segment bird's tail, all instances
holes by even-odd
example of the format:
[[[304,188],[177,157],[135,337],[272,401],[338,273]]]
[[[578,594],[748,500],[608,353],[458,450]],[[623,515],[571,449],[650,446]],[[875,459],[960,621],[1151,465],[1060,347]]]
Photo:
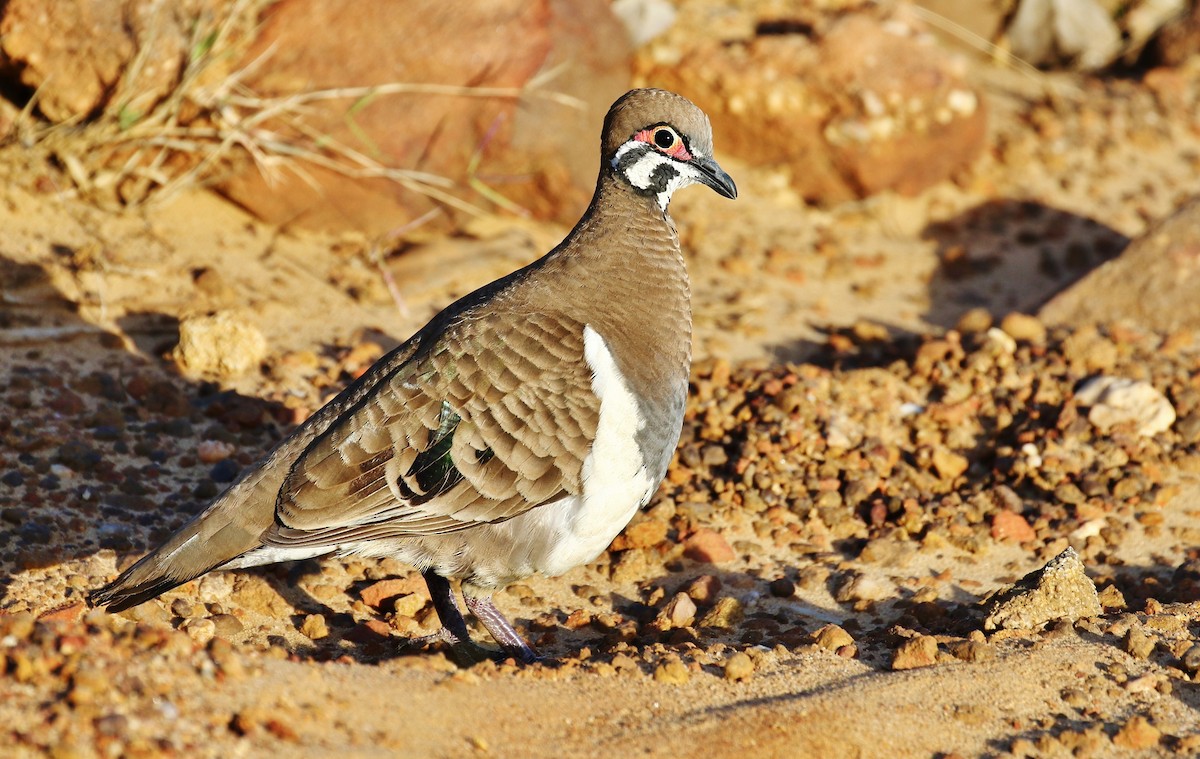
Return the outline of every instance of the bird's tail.
[[[250,471],[160,546],[123,572],[114,581],[88,594],[88,604],[118,611],[140,604],[221,566],[232,563],[261,545],[260,535],[273,523],[275,499],[283,475],[269,473],[272,467],[260,466]]]

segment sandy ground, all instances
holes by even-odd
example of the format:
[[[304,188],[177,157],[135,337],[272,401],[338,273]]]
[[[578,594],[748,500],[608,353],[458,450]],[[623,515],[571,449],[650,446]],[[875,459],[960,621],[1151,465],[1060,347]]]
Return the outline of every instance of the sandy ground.
[[[458,237],[417,240],[385,264],[402,300],[394,299],[364,240],[266,228],[220,199],[200,191],[133,213],[113,213],[79,203],[35,153],[0,155],[0,279],[3,283],[0,377],[0,746],[8,756],[628,756],[1065,756],[1192,755],[1199,750],[1200,576],[1196,546],[1200,531],[1200,348],[1191,334],[1153,335],[1130,329],[1023,331],[1001,354],[978,320],[948,334],[968,310],[1026,311],[1109,256],[1200,187],[1200,66],[1178,72],[1182,101],[1136,81],[976,72],[993,110],[992,151],[967,173],[914,198],[883,197],[829,209],[806,208],[771,171],[724,161],[743,192],[735,204],[699,191],[682,192],[674,207],[694,279],[698,363],[683,444],[659,497],[604,557],[559,579],[533,578],[496,598],[548,658],[533,667],[489,663],[459,670],[441,651],[407,651],[402,641],[429,628],[429,605],[367,601],[379,582],[408,576],[399,564],[336,560],[209,577],[118,617],[81,610],[80,598],[173,529],[330,393],[456,296],[543,253],[565,230],[495,217],[475,221]],[[1104,592],[1105,615],[1036,631],[981,633],[978,599],[1044,563],[1070,543]],[[181,378],[168,356],[183,317],[226,310],[263,332],[269,348],[261,370],[214,384]],[[1075,382],[1099,370],[1150,380],[1175,403],[1181,421],[1153,439],[1092,431],[1070,397]],[[905,641],[926,636],[938,642],[928,666],[896,670]],[[680,590],[699,608],[676,628],[657,622]],[[1031,443],[1045,463],[1023,460]]]

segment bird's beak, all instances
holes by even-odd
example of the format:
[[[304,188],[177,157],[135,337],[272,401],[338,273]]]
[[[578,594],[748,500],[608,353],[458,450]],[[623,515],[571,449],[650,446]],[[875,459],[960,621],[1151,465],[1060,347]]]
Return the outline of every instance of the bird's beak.
[[[690,163],[699,170],[701,182],[723,196],[732,199],[737,198],[737,189],[733,179],[711,158],[694,158]]]

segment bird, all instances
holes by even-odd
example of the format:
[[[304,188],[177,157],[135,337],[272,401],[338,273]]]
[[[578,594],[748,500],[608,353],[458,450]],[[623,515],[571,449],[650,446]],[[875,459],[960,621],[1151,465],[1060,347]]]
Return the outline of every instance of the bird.
[[[436,635],[461,660],[502,657],[530,663],[539,657],[491,600],[495,590],[532,575],[558,576],[599,556],[651,498],[666,472],[682,430],[691,363],[691,289],[676,227],[667,209],[675,191],[698,183],[731,200],[738,196],[735,183],[713,158],[712,129],[706,113],[680,94],[658,89],[633,89],[614,101],[602,124],[600,170],[591,203],[568,235],[543,257],[453,302],[293,431],[185,525],[112,581],[88,594],[89,604],[120,612],[210,572],[333,555],[396,559],[421,571],[441,626]],[[458,581],[465,606],[499,645],[499,652],[472,641],[451,581]]]

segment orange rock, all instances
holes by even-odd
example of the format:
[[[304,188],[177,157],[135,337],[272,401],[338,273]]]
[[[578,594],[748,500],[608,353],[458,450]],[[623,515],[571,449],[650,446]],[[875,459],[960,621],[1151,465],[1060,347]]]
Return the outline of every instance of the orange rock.
[[[688,558],[699,562],[714,563],[721,563],[734,560],[737,556],[723,536],[714,530],[703,528],[690,535],[685,544],[684,555]]]
[[[722,587],[720,579],[713,575],[702,575],[693,579],[682,591],[697,603],[704,604],[715,600]]]
[[[1129,720],[1113,738],[1113,744],[1120,747],[1138,750],[1150,748],[1157,746],[1161,737],[1161,732],[1143,716],[1135,716]]]
[[[403,595],[416,594],[428,595],[426,587],[422,577],[415,576],[404,578],[392,578],[379,581],[366,588],[361,592],[360,597],[364,603],[374,608],[381,608],[389,601]]]
[[[1023,516],[1008,510],[1002,510],[997,512],[993,519],[991,534],[994,539],[999,540],[1011,539],[1016,542],[1025,542],[1035,540],[1036,533]]]
[[[665,540],[667,535],[667,524],[661,521],[653,520],[646,520],[633,525],[626,529],[625,534],[631,548],[648,548],[657,545]]]
[[[86,608],[82,601],[58,606],[40,614],[38,618],[41,621],[71,622],[80,619]]]

